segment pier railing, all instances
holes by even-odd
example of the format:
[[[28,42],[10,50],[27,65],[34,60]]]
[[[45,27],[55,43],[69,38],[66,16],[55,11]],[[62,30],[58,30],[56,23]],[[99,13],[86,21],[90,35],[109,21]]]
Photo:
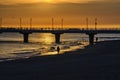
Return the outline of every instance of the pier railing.
[[[8,27],[0,27],[0,30],[75,30],[73,31],[78,30],[85,30],[89,31],[96,30],[96,31],[99,30],[107,30],[105,31],[112,30],[120,30],[120,28],[96,28],[98,29],[92,28],[88,28],[90,29],[84,28],[40,28],[42,27],[38,28],[40,27],[30,28],[24,27],[20,28]]]

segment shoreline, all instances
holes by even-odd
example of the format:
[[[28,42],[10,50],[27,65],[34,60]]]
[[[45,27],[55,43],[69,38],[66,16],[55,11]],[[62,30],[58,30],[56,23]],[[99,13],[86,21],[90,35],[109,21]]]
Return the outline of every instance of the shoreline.
[[[57,51],[56,50],[52,51],[50,50],[50,45],[48,49],[46,47],[46,51],[41,52],[41,50],[38,50],[43,48],[33,49],[29,49],[17,50],[14,52],[12,52],[8,54],[10,57],[3,57],[5,56],[3,55],[0,56],[4,56],[2,57],[0,58],[0,62],[8,61],[22,59],[26,58],[24,59],[29,58],[39,56],[43,57],[41,56],[45,57],[43,56],[57,55]],[[88,42],[84,43],[82,42],[78,45],[79,44],[75,45],[69,46],[65,44],[58,45],[61,47],[60,55],[61,54],[63,54],[67,52],[74,51],[80,48],[81,49],[88,44],[86,43]],[[54,45],[55,49],[57,46],[57,45]],[[52,45],[51,45],[52,48],[54,46]],[[12,56],[10,56],[11,53]],[[19,52],[16,52],[17,51]],[[24,56],[25,55],[27,56]]]
[[[114,40],[116,41],[109,41],[99,42],[94,45],[90,46],[86,46],[85,49],[78,49],[77,51],[73,51],[67,52],[65,54],[46,56],[39,56],[26,59],[15,60],[11,61],[0,62],[0,73],[1,77],[0,79],[5,80],[9,79],[14,80],[41,80],[39,79],[46,80],[71,80],[75,79],[88,80],[119,80],[120,78],[120,68],[119,70],[120,64],[120,42],[119,40]]]

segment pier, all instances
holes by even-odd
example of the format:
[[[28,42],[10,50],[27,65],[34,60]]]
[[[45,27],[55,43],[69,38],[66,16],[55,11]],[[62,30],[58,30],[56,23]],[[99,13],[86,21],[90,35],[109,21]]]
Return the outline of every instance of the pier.
[[[72,29],[67,28],[69,29],[64,28],[66,29],[61,28],[63,29],[56,29],[58,28],[54,29],[49,29],[51,28],[48,29],[44,28],[46,29],[42,28],[37,29],[39,28],[29,28],[31,29],[25,28],[0,28],[0,34],[7,32],[14,33],[19,33],[23,35],[23,41],[24,43],[28,43],[29,41],[29,35],[33,33],[53,33],[51,34],[55,35],[55,42],[59,44],[60,42],[60,36],[65,33],[80,33],[88,35],[89,39],[89,44],[92,45],[94,44],[94,36],[97,34],[120,34],[120,29],[106,29],[108,28],[104,29],[96,29],[98,30],[94,29],[80,29],[78,28],[74,29],[76,28]]]
[[[80,33],[88,35],[89,39],[89,44],[92,45],[94,44],[94,36],[97,34],[119,34],[120,32],[120,28],[116,29],[117,28],[114,28],[110,29],[112,28],[107,28],[101,29],[97,28],[97,23],[98,25],[97,20],[97,18],[95,18],[95,23],[94,21],[95,25],[94,23],[94,28],[92,28],[92,29],[87,26],[89,26],[88,23],[88,18],[86,18],[86,24],[87,24],[86,28],[82,29],[84,28],[64,28],[64,21],[62,17],[61,22],[61,28],[56,27],[54,24],[54,18],[52,18],[52,26],[47,28],[41,28],[41,26],[38,27],[38,28],[34,26],[33,28],[32,23],[32,18],[30,18],[30,22],[29,26],[26,27],[22,26],[22,19],[20,16],[19,28],[16,28],[16,26],[8,27],[4,27],[2,24],[2,16],[0,19],[0,34],[7,32],[14,33],[19,33],[23,35],[23,42],[25,43],[29,43],[29,35],[33,33],[52,33],[54,35],[55,39],[55,43],[60,44],[61,41],[59,40],[62,38],[60,38],[62,34],[67,33]],[[74,27],[76,27],[75,25]]]

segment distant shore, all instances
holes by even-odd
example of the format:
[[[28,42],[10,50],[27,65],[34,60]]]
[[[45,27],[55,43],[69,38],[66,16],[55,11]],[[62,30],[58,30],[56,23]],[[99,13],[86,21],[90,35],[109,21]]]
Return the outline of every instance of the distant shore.
[[[99,42],[94,45],[90,46],[90,45],[85,47],[85,49],[81,49],[76,51],[66,52],[65,54],[46,56],[42,56],[34,57],[27,59],[23,59],[10,61],[0,62],[0,79],[3,80],[120,80],[120,41],[118,40],[114,41],[107,41]]]

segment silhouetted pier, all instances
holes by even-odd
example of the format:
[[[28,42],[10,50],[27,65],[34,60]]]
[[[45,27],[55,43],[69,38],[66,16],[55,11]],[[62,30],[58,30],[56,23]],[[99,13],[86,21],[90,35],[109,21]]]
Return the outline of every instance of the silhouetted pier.
[[[19,33],[23,35],[23,39],[24,43],[28,43],[29,41],[29,34],[36,33],[51,33],[55,35],[55,41],[56,43],[60,43],[60,36],[65,33],[83,33],[89,36],[89,44],[92,45],[94,44],[94,36],[97,34],[119,34],[120,33],[120,29],[106,29],[108,28],[104,29],[77,29],[79,28],[70,29],[72,28],[68,29],[70,28],[66,29],[61,28],[63,29],[58,28],[60,29],[55,28],[57,29],[50,29],[52,28],[47,29],[46,27],[46,29],[42,28],[37,29],[39,28],[29,28],[31,29],[25,28],[0,28],[0,32],[1,34],[6,32],[15,33]]]
[[[60,43],[60,36],[65,33],[83,33],[89,36],[89,44],[92,45],[94,44],[94,36],[97,34],[119,34],[120,32],[120,28],[116,29],[115,28],[111,29],[112,28],[108,29],[110,28],[101,29],[97,28],[97,23],[98,25],[97,20],[97,18],[95,18],[95,24],[94,29],[91,29],[87,26],[89,26],[88,23],[88,18],[86,18],[86,24],[87,24],[86,28],[82,29],[78,28],[64,28],[64,21],[62,17],[61,22],[61,28],[56,28],[54,24],[54,18],[52,18],[52,26],[48,28],[41,28],[33,27],[32,24],[32,18],[30,18],[30,23],[28,27],[26,28],[22,26],[22,19],[20,16],[19,28],[16,28],[16,26],[12,26],[10,29],[10,27],[8,28],[4,27],[2,21],[3,23],[3,19],[4,18],[0,17],[0,32],[1,34],[6,32],[15,33],[19,33],[23,35],[23,39],[24,43],[28,43],[29,41],[29,34],[36,33],[51,33],[55,35],[55,41],[56,43]]]

